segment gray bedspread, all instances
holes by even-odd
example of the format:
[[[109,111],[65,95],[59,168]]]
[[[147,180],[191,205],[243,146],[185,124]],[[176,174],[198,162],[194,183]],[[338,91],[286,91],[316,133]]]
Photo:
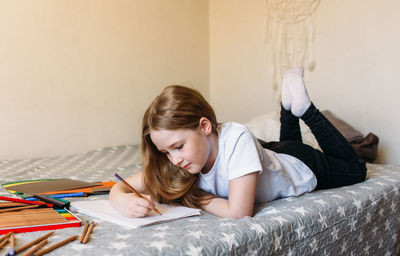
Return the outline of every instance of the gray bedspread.
[[[95,219],[96,227],[89,243],[84,245],[76,241],[54,251],[48,255],[231,255],[399,255],[400,237],[400,167],[388,165],[377,165],[369,164],[367,181],[359,184],[335,189],[312,192],[299,197],[282,199],[268,203],[257,205],[254,217],[246,217],[238,220],[217,217],[204,213],[200,216],[193,217],[137,229],[129,229]],[[10,161],[0,161],[0,183],[31,179],[48,178],[71,178],[92,181],[101,181],[114,180],[113,173],[116,169],[122,176],[127,177],[140,170],[139,147],[129,146],[110,147],[75,155],[60,157],[52,157]],[[48,239],[51,244],[73,235],[80,234],[83,228],[69,228],[56,231],[56,235]],[[42,235],[47,231],[17,234],[17,246]],[[106,195],[83,198],[75,198],[70,201],[105,199]],[[11,196],[6,190],[1,189],[0,195]],[[93,220],[88,217],[77,214],[83,220]],[[6,253],[5,248],[0,253]]]

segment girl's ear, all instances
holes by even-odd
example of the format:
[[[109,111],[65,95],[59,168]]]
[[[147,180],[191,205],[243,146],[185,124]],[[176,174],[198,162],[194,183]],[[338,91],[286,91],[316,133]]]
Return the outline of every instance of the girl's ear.
[[[199,121],[199,125],[201,132],[205,135],[209,135],[212,131],[212,125],[211,123],[207,118],[203,117],[202,118],[201,117]]]

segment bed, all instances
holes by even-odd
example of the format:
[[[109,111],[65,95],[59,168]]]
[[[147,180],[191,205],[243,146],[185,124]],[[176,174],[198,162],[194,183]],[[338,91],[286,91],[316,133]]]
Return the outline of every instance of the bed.
[[[50,255],[219,255],[399,255],[400,247],[400,167],[391,165],[368,164],[367,180],[359,184],[335,189],[316,191],[298,197],[281,199],[268,203],[256,205],[254,217],[247,217],[240,219],[219,218],[206,213],[196,216],[167,223],[159,224],[138,229],[127,229],[108,222],[94,219],[96,226],[90,242],[84,245],[74,242],[52,252]],[[96,181],[114,180],[113,173],[116,169],[120,175],[126,177],[140,170],[140,150],[138,145],[123,145],[114,147],[107,147],[83,153],[66,156],[48,157],[7,161],[0,161],[0,183],[31,179],[48,178],[69,178]],[[54,242],[81,233],[81,228],[69,228],[56,231]],[[47,231],[17,234],[17,246],[42,235]],[[108,195],[97,195],[84,198],[74,198],[70,201],[106,199]],[[2,188],[0,195],[7,196],[11,195]],[[83,220],[94,220],[83,215],[77,214]]]

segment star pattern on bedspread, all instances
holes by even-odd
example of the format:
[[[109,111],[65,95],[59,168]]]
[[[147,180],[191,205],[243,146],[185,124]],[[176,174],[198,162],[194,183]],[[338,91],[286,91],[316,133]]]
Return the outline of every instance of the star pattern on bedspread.
[[[270,218],[275,221],[278,221],[281,226],[284,222],[288,222],[288,220],[280,216],[277,216]]]
[[[338,212],[341,217],[345,217],[346,216],[344,207],[343,207],[339,205],[337,209],[337,214]]]
[[[250,223],[250,229],[255,231],[257,234],[261,235],[266,233],[266,232],[262,226],[261,224],[257,223]]]
[[[347,248],[347,243],[345,240],[341,245],[341,254],[344,254],[346,252]]]
[[[365,247],[364,246],[364,251],[365,255],[370,255],[370,250],[371,246],[367,243]]]
[[[117,233],[116,238],[120,240],[125,240],[132,236],[132,234],[128,234],[130,233],[126,234],[118,234]]]
[[[111,242],[107,247],[113,250],[120,251],[118,250],[123,250],[125,248],[129,248],[130,246],[130,244],[124,241],[118,240],[115,242]]]
[[[189,256],[201,256],[202,254],[202,247],[198,247],[191,245],[189,245],[189,250],[184,252],[186,253],[185,254]]]
[[[297,235],[299,240],[303,238],[305,235],[304,233],[305,227],[304,225],[299,225],[295,230],[295,231]]]
[[[321,225],[323,229],[324,228],[328,227],[327,221],[327,217],[321,214],[322,213],[317,213],[319,214],[319,218],[318,221]]]
[[[363,240],[363,234],[364,233],[360,232],[357,238],[357,239],[360,244]]]
[[[225,242],[227,245],[228,249],[232,247],[233,245],[237,245],[237,242],[235,240],[235,234],[233,233],[229,234],[225,233],[222,233],[221,240]]]
[[[348,225],[350,228],[350,232],[355,231],[356,229],[356,225],[358,221],[354,218],[351,218],[348,224]]]
[[[283,237],[282,233],[281,235],[279,235],[275,233],[275,241],[274,245],[275,245],[274,247],[274,251],[278,251],[282,249],[282,241]]]
[[[172,248],[172,245],[168,244],[167,243],[164,239],[163,241],[154,241],[149,244],[149,247],[157,248],[156,249],[160,251],[161,253],[163,249],[168,247],[171,248]]]
[[[309,245],[311,249],[312,253],[313,252],[317,250],[317,244],[318,244],[316,239],[315,237]]]
[[[89,244],[73,243],[72,242],[70,249],[76,252],[78,253],[76,254],[80,254],[83,251],[89,251],[93,250],[94,247],[88,243]]]
[[[166,225],[161,226],[163,225],[159,226],[158,226],[154,228],[158,231],[166,231],[170,228],[168,227],[170,226]]]
[[[204,231],[198,230],[194,231],[189,231],[188,235],[189,234],[191,236],[196,237],[194,238],[199,239],[203,236],[208,236],[204,233],[202,232]]]
[[[152,235],[152,237],[165,238],[163,237],[167,236],[168,233],[163,231],[162,232],[158,232]]]
[[[381,237],[378,242],[378,248],[381,249],[383,245],[384,241]]]
[[[264,213],[269,214],[277,214],[281,212],[275,208],[271,208],[273,209],[269,209]]]
[[[309,214],[309,211],[305,210],[303,206],[301,207],[296,207],[294,208],[294,212],[297,212],[303,215],[304,217],[308,212]]]
[[[360,211],[362,208],[361,201],[356,199],[353,199],[353,206],[354,204],[357,208],[357,211]]]
[[[231,222],[222,222],[218,225],[221,227],[227,227],[231,228],[236,225],[235,223]]]
[[[325,200],[321,199],[317,199],[313,201],[323,206],[326,206],[327,204],[327,202]]]
[[[331,234],[330,232],[333,241],[336,240],[338,240],[338,236],[339,230],[335,227],[333,227],[332,230]]]
[[[278,200],[259,206],[254,217],[240,219],[218,218],[204,213],[197,217],[135,229],[118,226],[96,219],[96,229],[89,243],[84,245],[75,242],[65,246],[64,250],[56,250],[51,254],[56,256],[65,255],[65,250],[69,250],[72,254],[125,256],[136,255],[203,255],[207,256],[222,255],[322,255],[326,256],[373,255],[399,255],[399,238],[396,232],[400,227],[400,191],[399,187],[400,168],[380,165],[369,165],[368,180],[360,184],[327,191],[316,191],[297,197]],[[122,146],[108,148],[71,156],[40,158],[28,160],[0,161],[0,183],[29,179],[33,177],[48,178],[63,178],[67,177],[91,181],[110,180],[115,169],[123,176],[127,177],[140,170],[139,157],[139,147],[128,147]],[[66,229],[55,232],[63,235],[67,232],[72,235],[76,233],[74,229]],[[8,191],[2,190],[0,195],[10,196]],[[84,200],[97,200],[97,196],[91,196]],[[64,236],[54,237],[55,240],[61,240]]]

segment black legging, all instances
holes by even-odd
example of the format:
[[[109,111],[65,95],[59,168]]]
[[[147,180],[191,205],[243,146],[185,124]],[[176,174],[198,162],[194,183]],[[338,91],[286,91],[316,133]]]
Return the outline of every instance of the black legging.
[[[298,117],[294,116],[291,112],[281,108],[281,117],[280,142],[268,142],[260,141],[262,146],[275,152],[287,154],[296,157],[308,166],[313,172],[317,179],[317,185],[316,189],[323,189],[339,187],[347,185],[351,185],[365,180],[366,170],[365,162],[361,159],[343,136],[312,103],[301,118],[310,128],[323,152],[315,149],[308,145],[302,143],[302,139]]]

